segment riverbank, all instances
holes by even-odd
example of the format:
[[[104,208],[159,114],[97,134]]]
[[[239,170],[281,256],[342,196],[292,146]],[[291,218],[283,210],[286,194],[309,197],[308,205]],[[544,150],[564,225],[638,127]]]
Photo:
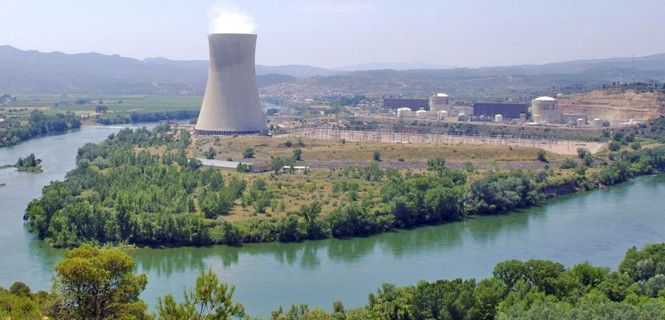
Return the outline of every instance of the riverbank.
[[[52,134],[61,134],[71,130],[80,128],[81,124],[81,118],[70,112],[64,113],[46,113],[40,110],[35,109],[28,113],[27,109],[9,114],[5,120],[0,123],[0,147],[12,146],[36,137],[46,136]]]

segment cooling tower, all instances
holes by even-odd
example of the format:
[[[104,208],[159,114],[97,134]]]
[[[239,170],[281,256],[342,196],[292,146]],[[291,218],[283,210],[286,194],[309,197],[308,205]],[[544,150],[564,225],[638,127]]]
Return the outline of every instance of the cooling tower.
[[[255,71],[255,51],[257,35],[253,34],[218,34],[209,34],[209,51],[210,57],[208,78],[202,105],[195,129],[196,133],[202,135],[219,135],[252,134],[258,133],[265,129],[265,121],[258,94]]]

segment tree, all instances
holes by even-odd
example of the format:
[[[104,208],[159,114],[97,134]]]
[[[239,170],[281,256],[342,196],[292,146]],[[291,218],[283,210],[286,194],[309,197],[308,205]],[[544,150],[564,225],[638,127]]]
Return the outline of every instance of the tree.
[[[322,207],[320,202],[316,201],[308,205],[304,205],[301,207],[299,212],[305,221],[305,230],[309,238],[314,239],[320,238],[324,236],[320,223],[318,220]]]
[[[234,288],[220,281],[218,277],[211,269],[205,272],[202,272],[196,280],[196,284],[194,289],[186,290],[184,294],[185,298],[183,303],[177,303],[173,295],[169,294],[159,299],[157,309],[157,318],[161,320],[179,320],[183,319],[192,320],[224,320],[239,317],[244,317],[245,314],[243,305],[237,303],[233,303]]]
[[[255,153],[253,148],[246,148],[243,153],[243,158],[247,159],[250,158],[254,158]]]
[[[302,150],[300,149],[295,149],[293,152],[293,159],[296,161],[301,161],[302,159]]]
[[[373,154],[373,160],[376,161],[381,161],[381,152],[379,150],[375,150]]]
[[[116,248],[100,248],[89,245],[84,245],[78,248],[65,252],[65,258],[55,267],[54,289],[60,296],[64,318],[73,319],[147,319],[147,305],[139,299],[139,295],[144,289],[147,283],[147,278],[145,274],[137,275],[133,274],[134,262],[127,254]]]
[[[108,111],[108,107],[104,105],[98,104],[95,109],[95,112],[98,113],[106,113]]]

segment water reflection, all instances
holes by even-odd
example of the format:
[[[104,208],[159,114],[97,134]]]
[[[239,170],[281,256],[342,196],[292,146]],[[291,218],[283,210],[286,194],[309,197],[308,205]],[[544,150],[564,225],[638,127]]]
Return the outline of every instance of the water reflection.
[[[138,250],[132,253],[140,270],[166,276],[190,270],[199,270],[205,267],[205,260],[219,261],[224,268],[239,264],[242,256],[264,257],[272,256],[275,263],[288,266],[297,266],[307,270],[316,270],[322,263],[323,259],[337,263],[354,264],[373,254],[389,255],[395,258],[448,250],[463,246],[467,237],[480,244],[493,242],[504,232],[518,233],[527,230],[530,224],[545,218],[546,208],[538,207],[508,215],[488,217],[477,217],[464,221],[444,224],[436,226],[426,226],[414,229],[395,231],[373,236],[347,239],[331,239],[293,243],[246,244],[239,247],[219,246],[198,248],[148,249]]]

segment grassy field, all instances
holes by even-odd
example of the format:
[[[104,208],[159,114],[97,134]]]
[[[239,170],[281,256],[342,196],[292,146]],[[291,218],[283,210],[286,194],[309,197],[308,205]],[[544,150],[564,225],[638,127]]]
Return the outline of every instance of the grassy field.
[[[4,106],[6,108],[32,108],[36,107],[41,108],[47,108],[58,111],[88,112],[94,111],[97,105],[105,105],[112,112],[127,112],[142,111],[146,112],[161,111],[192,110],[197,110],[200,108],[202,97],[194,96],[103,96],[81,95],[40,95],[36,96],[17,96],[17,101]]]
[[[243,151],[248,148],[254,149],[255,157],[245,161],[267,165],[272,157],[292,157],[294,150],[301,149],[304,163],[310,160],[325,162],[332,161],[364,161],[364,166],[371,165],[375,149],[380,151],[382,161],[399,161],[406,164],[442,157],[450,162],[535,162],[538,154],[538,149],[498,146],[369,143],[351,142],[344,143],[324,140],[293,139],[252,136],[240,136],[238,137],[202,137],[196,138],[189,151],[191,157],[203,157],[204,152],[213,147],[217,153],[216,159],[243,160]],[[326,215],[343,203],[351,202],[350,194],[341,190],[346,189],[345,183],[351,182],[357,190],[356,199],[367,201],[380,201],[380,186],[385,183],[353,178],[355,169],[345,168],[312,169],[309,173],[277,174],[272,172],[260,173],[239,173],[232,170],[222,170],[226,182],[235,176],[247,181],[248,189],[256,179],[263,179],[274,196],[270,206],[265,213],[258,213],[253,206],[244,206],[239,199],[230,214],[217,218],[230,221],[239,221],[255,216],[268,218],[285,216],[290,213],[296,213],[301,206],[317,201],[322,204],[322,213]],[[425,169],[401,169],[400,172],[423,173]],[[547,153],[547,158],[553,160],[561,160],[561,156]],[[470,180],[485,170],[477,170],[472,173],[468,172]],[[570,173],[556,169],[556,175],[563,177]]]
[[[200,137],[195,140],[193,153],[199,154],[211,148],[215,149],[218,153],[216,158],[240,160],[245,149],[252,148],[255,152],[255,160],[269,160],[271,156],[286,157],[292,157],[295,149],[302,149],[302,160],[341,161],[371,161],[376,150],[381,153],[381,159],[387,161],[425,161],[439,157],[452,161],[492,162],[497,161],[535,161],[540,150],[536,148],[503,146],[497,145],[476,145],[416,144],[388,143],[342,142],[293,138],[276,138],[253,136],[242,136],[238,137]],[[547,153],[547,158],[551,160],[557,160],[563,157],[552,153]]]

